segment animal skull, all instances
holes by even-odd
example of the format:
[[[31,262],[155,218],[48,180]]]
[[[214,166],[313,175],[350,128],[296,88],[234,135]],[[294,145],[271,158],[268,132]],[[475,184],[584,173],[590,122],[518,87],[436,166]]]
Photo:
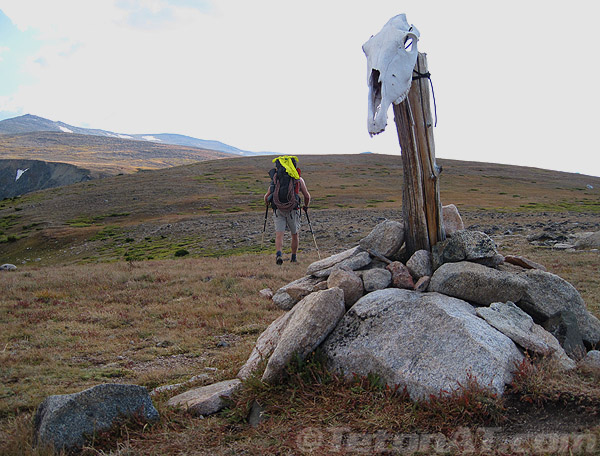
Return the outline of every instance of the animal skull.
[[[383,132],[387,124],[387,112],[391,103],[399,104],[406,98],[412,83],[412,72],[417,60],[418,53],[417,42],[420,35],[418,30],[407,22],[405,14],[400,14],[390,19],[377,35],[373,36],[361,47],[367,58],[369,94],[368,111],[368,130],[371,136]]]

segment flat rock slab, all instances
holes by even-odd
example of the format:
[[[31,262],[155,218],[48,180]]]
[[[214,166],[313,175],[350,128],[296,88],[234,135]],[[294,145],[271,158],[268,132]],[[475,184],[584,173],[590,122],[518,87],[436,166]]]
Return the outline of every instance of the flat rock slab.
[[[267,361],[275,349],[280,339],[283,332],[287,326],[291,317],[297,308],[295,307],[279,317],[271,323],[263,333],[259,336],[255,345],[248,359],[238,373],[237,378],[245,380],[258,370],[262,363]]]
[[[351,257],[355,255],[361,251],[357,245],[356,247],[352,248],[331,256],[321,260],[315,262],[309,265],[307,269],[307,275],[313,275],[315,272],[330,268]]]
[[[302,299],[315,291],[319,284],[323,279],[310,276],[305,276],[286,285],[281,288],[273,295],[272,300],[281,310],[289,310]]]
[[[437,292],[482,305],[487,306],[494,302],[519,302],[524,295],[527,284],[526,280],[518,275],[508,272],[501,271],[471,262],[464,261],[456,263],[446,263],[436,270],[432,277],[429,287],[429,291]]]
[[[101,384],[74,394],[48,396],[39,406],[34,419],[34,436],[37,444],[52,444],[56,450],[80,448],[84,445],[88,437],[95,433],[110,429],[117,419],[135,416],[148,421],[158,420],[159,415],[153,404],[146,388],[136,385],[114,384]]]
[[[544,356],[552,354],[555,350],[551,347],[532,330],[535,324],[531,317],[512,302],[503,303],[493,303],[488,307],[480,307],[476,309],[477,315],[486,320],[492,326],[507,336],[517,344],[526,349]]]
[[[276,347],[268,361],[262,380],[267,383],[275,383],[284,371],[286,364],[296,355],[304,358],[320,345],[341,319],[345,312],[344,293],[340,288],[336,287],[314,293],[306,297],[296,306],[295,311],[282,334]]]
[[[195,415],[200,415],[204,416],[213,414],[221,410],[225,405],[223,398],[230,397],[237,389],[241,387],[241,381],[237,379],[223,381],[207,386],[193,389],[173,397],[167,402],[167,406],[183,408]]]
[[[359,300],[347,313],[323,344],[323,348],[330,368],[350,379],[355,374],[366,376],[370,373],[377,373],[388,385],[406,387],[411,397],[416,400],[428,399],[431,394],[436,395],[454,390],[468,383],[469,374],[482,385],[501,395],[506,384],[510,382],[516,365],[523,359],[523,355],[510,339],[476,316],[474,308],[466,302],[436,293],[421,293],[409,290],[388,288],[370,293]]]
[[[362,251],[357,251],[357,253],[352,256],[345,259],[333,266],[322,270],[316,271],[311,275],[321,278],[327,278],[336,268],[347,269],[354,271],[362,268],[369,265],[372,261],[371,257],[368,252]]]

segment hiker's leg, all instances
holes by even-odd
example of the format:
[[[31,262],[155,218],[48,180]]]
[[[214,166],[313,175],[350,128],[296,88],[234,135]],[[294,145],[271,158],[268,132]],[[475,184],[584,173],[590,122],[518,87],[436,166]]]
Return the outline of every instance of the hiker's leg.
[[[294,256],[297,252],[299,244],[299,234],[297,233],[291,235],[291,251]]]
[[[276,249],[278,252],[282,252],[283,240],[284,236],[284,232],[282,231],[277,231],[276,234],[275,241]]]

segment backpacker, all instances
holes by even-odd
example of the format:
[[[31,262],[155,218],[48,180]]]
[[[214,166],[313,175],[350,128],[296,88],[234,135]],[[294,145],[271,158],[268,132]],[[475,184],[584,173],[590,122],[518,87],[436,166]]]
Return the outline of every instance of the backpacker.
[[[269,175],[271,179],[270,189],[271,197],[271,207],[275,210],[289,211],[299,209],[300,205],[299,188],[300,169],[296,167],[298,159],[294,156],[282,156],[273,160],[276,167],[269,171]]]

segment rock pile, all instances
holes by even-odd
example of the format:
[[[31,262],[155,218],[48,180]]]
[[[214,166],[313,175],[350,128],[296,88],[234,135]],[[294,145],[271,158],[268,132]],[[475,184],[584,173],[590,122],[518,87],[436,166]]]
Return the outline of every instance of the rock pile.
[[[237,376],[246,379],[266,363],[262,381],[274,383],[283,377],[285,364],[294,353],[304,357],[318,346],[323,350],[330,368],[350,378],[354,375],[378,374],[387,384],[404,386],[414,400],[449,392],[474,379],[481,385],[500,395],[526,353],[551,357],[565,370],[575,368],[574,358],[582,355],[600,341],[600,321],[588,312],[582,298],[572,285],[533,262],[521,257],[510,257],[508,265],[491,238],[483,232],[468,230],[456,218],[454,207],[452,235],[429,251],[418,251],[405,260],[403,224],[389,219],[381,223],[355,247],[311,264],[305,276],[279,289],[273,296],[273,302],[288,312],[273,322],[259,338],[250,357]]]
[[[256,374],[266,365],[261,380],[272,383],[282,380],[286,364],[295,355],[304,357],[317,348],[323,349],[329,368],[346,376],[376,374],[389,385],[405,387],[414,400],[427,399],[431,395],[446,394],[474,380],[500,396],[526,352],[540,356],[552,357],[565,370],[575,368],[575,360],[600,341],[600,321],[588,312],[581,297],[574,287],[559,277],[546,271],[543,266],[519,256],[502,257],[490,236],[480,231],[466,230],[456,207],[444,207],[444,225],[448,238],[429,251],[417,251],[408,259],[404,250],[404,229],[401,223],[391,220],[382,221],[357,246],[311,264],[304,276],[277,290],[271,298],[276,305],[287,312],[274,321],[259,337],[249,358],[237,375],[242,380]],[[190,399],[189,392],[171,399],[171,403],[185,406]],[[199,398],[205,394],[213,385],[195,390],[194,395]]]

